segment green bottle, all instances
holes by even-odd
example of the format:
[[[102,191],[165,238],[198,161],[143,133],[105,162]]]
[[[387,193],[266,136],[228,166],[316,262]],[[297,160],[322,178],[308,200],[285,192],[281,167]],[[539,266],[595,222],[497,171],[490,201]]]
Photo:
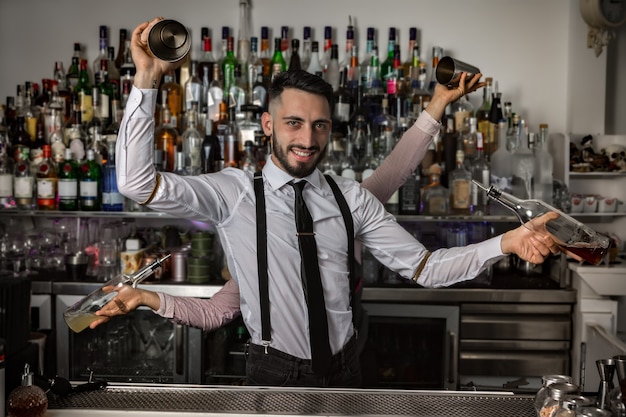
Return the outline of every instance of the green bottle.
[[[62,211],[73,211],[78,210],[78,176],[77,167],[72,157],[72,150],[66,147],[64,155],[64,159],[58,166],[58,195],[59,199],[58,208]]]
[[[287,64],[285,60],[281,51],[281,38],[277,37],[274,40],[275,46],[273,55],[270,61],[270,77],[272,81],[276,75],[287,70]]]
[[[90,82],[87,66],[87,60],[83,58],[80,62],[80,69],[78,82],[74,90],[78,98],[78,103],[82,118],[81,119],[83,123],[88,124],[93,120],[93,105],[92,86]]]
[[[224,91],[230,91],[230,88],[235,85],[235,68],[239,63],[237,59],[234,54],[234,41],[232,36],[229,36],[227,42],[227,52],[222,62],[222,71],[224,82]]]
[[[79,194],[80,210],[87,211],[97,211],[101,210],[101,203],[102,199],[101,195],[102,191],[102,168],[95,160],[95,153],[93,149],[87,149],[87,159],[81,165],[79,171]]]

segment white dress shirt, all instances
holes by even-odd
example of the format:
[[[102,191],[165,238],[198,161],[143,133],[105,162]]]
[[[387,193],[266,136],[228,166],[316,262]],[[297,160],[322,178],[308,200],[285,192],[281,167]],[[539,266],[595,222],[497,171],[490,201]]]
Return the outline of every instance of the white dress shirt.
[[[228,269],[240,288],[241,312],[254,343],[261,344],[261,331],[256,250],[256,213],[252,174],[230,168],[217,173],[194,176],[180,176],[170,173],[161,173],[161,180],[148,207],[183,218],[214,224],[227,258]],[[300,275],[300,258],[296,234],[293,189],[288,183],[295,179],[274,164],[270,157],[263,170],[267,223],[267,241],[270,311],[272,327],[271,347],[301,358],[310,358],[307,310]],[[309,183],[304,190],[304,198],[314,220],[314,227],[328,319],[331,350],[336,354],[353,335],[347,264],[347,237],[342,215],[330,187],[321,173],[316,170],[304,179]],[[401,227],[378,200],[354,181],[336,177],[336,181],[343,193],[353,216],[355,236],[384,265],[408,279],[413,278],[424,257],[430,252]],[[153,166],[154,114],[157,90],[139,90],[133,86],[119,131],[116,153],[116,165],[119,189],[123,194],[136,201],[144,201],[152,195],[156,180],[156,173]],[[433,252],[418,278],[418,284],[429,287],[439,287],[470,279],[501,258],[500,236],[461,248],[443,249]]]

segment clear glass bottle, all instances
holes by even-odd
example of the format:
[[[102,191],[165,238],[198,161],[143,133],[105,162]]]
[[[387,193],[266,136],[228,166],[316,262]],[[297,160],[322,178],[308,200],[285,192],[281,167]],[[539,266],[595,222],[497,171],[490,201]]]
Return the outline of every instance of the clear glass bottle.
[[[434,94],[435,87],[438,83],[436,77],[436,68],[440,60],[443,56],[443,48],[438,46],[433,46],[432,49],[431,68],[431,72],[428,85],[428,90],[431,95]]]
[[[361,172],[361,181],[363,181],[373,174],[380,164],[379,159],[375,156],[373,146],[373,141],[371,137],[367,137],[366,140],[366,151],[364,156],[360,162]]]
[[[447,189],[441,185],[440,178],[442,170],[438,164],[432,164],[429,169],[430,183],[424,187],[422,198],[421,213],[424,215],[431,215],[435,216],[440,215],[445,215],[449,213],[449,201],[450,197]]]
[[[95,290],[64,311],[64,319],[69,328],[78,333],[87,328],[92,322],[102,317],[98,316],[94,313],[99,310],[118,294],[118,292],[125,284],[134,288],[141,282],[153,274],[156,269],[162,266],[163,262],[172,255],[167,254],[162,257],[155,260],[142,268],[134,274],[118,274],[101,287]]]
[[[506,121],[502,118],[497,129],[499,138],[498,139],[498,148],[492,154],[490,160],[491,175],[490,184],[509,194],[512,194],[512,155],[506,147]],[[499,205],[491,206],[492,214],[504,214],[508,211],[503,207]]]
[[[250,52],[251,23],[250,18],[250,0],[239,0],[239,10],[237,46],[237,52],[236,57],[238,62],[243,63],[247,62]]]
[[[30,161],[28,155],[30,151],[27,147],[26,149],[27,153],[17,153],[20,157],[15,160],[13,179],[13,191],[16,204],[19,209],[24,209],[29,210],[33,208],[34,178],[32,174]]]
[[[332,137],[328,142],[327,149],[327,153],[325,157],[322,161],[320,165],[320,169],[324,175],[325,174],[340,175],[340,160],[334,148],[334,141]]]
[[[477,132],[476,153],[476,157],[471,162],[471,171],[472,179],[485,184],[489,183],[491,179],[490,174],[490,166],[486,160],[483,145],[484,141],[482,132]],[[487,195],[472,182],[471,189],[471,210],[473,215],[480,215],[480,216],[489,214],[489,199]]]
[[[345,178],[348,178],[354,180],[360,180],[360,174],[357,170],[357,162],[352,153],[353,146],[352,142],[349,138],[346,142],[346,149],[343,155],[340,159],[340,175]]]
[[[344,54],[342,58],[339,63],[340,71],[349,66],[352,48],[354,45],[354,38],[355,34],[354,27],[352,23],[352,19],[349,15],[349,23],[346,30],[346,37]]]
[[[244,150],[243,155],[241,159],[241,169],[246,172],[254,174],[258,171],[258,166],[255,149],[253,141],[247,140],[244,144]]]
[[[524,120],[520,120],[518,130],[517,148],[512,154],[512,194],[521,199],[528,199],[533,197],[533,186],[535,181],[534,177],[536,170],[535,165],[536,163],[534,155],[528,144],[528,133]]]
[[[547,123],[543,123],[539,125],[539,132],[536,138],[534,151],[535,159],[535,171],[534,176],[535,182],[535,192],[533,198],[539,199],[551,205],[553,204],[553,158],[548,149],[549,133],[549,128]]]
[[[572,376],[553,374],[542,376],[542,387],[538,391],[535,396],[534,402],[534,406],[537,413],[538,413],[543,405],[549,394],[548,389],[549,385],[559,382],[572,383]]]
[[[333,91],[337,91],[339,87],[340,77],[340,71],[338,57],[338,44],[333,44],[331,48],[331,53],[326,70],[324,74],[324,79],[333,87]]]
[[[555,417],[557,414],[564,406],[563,402],[568,394],[579,394],[579,387],[571,383],[561,382],[557,382],[548,386],[548,395],[541,407],[539,411],[539,417]]]
[[[320,60],[319,51],[319,44],[317,41],[313,41],[312,44],[311,59],[309,64],[307,67],[307,72],[322,77],[323,75],[323,67]]]
[[[207,118],[209,118],[215,123],[218,121],[220,113],[220,106],[224,99],[224,86],[221,79],[220,74],[220,69],[219,65],[214,65],[213,70],[213,75],[209,89],[207,100]]]
[[[182,135],[182,142],[183,152],[185,156],[185,169],[189,175],[197,175],[201,173],[201,146],[204,138],[196,127],[197,123],[197,114],[198,102],[193,102],[191,108],[187,112],[187,127]]]
[[[610,238],[597,232],[591,228],[559,210],[539,200],[521,199],[504,192],[493,186],[488,186],[476,182],[477,186],[487,192],[488,196],[509,209],[517,216],[521,223],[530,228],[529,221],[549,212],[558,212],[559,217],[546,223],[545,230],[552,234],[561,248],[579,256],[584,260],[593,265],[597,265],[608,251],[611,243]]]
[[[185,84],[185,90],[184,94],[185,100],[185,111],[190,110],[193,102],[201,103],[201,97],[202,90],[202,82],[197,71],[198,67],[198,61],[192,59],[190,66],[191,72],[189,78]]]
[[[311,26],[304,26],[303,29],[302,48],[301,61],[301,65],[302,69],[307,70],[311,61],[312,53],[312,49]]]
[[[333,41],[332,32],[332,26],[324,26],[324,36],[322,56],[321,63],[325,73],[329,63]]]

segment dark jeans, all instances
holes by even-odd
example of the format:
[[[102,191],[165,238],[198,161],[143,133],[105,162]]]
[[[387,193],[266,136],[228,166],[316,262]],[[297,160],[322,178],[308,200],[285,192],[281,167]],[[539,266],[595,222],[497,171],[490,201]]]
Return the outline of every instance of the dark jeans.
[[[328,375],[323,377],[316,375],[311,369],[311,360],[296,357],[270,347],[267,348],[267,354],[264,346],[250,344],[248,348],[246,365],[247,381],[248,385],[273,386],[300,386],[323,387],[361,387],[361,375],[357,343],[357,333],[349,340],[341,351],[333,356],[330,370]]]

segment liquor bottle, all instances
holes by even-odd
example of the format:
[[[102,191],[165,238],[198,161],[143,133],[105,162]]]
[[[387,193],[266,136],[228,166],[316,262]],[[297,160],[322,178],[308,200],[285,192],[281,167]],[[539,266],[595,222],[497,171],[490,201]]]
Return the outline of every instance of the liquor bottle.
[[[302,69],[308,70],[309,65],[311,61],[312,51],[311,26],[304,26],[303,29],[302,48],[301,61],[301,65]]]
[[[527,199],[532,198],[535,179],[535,159],[532,151],[528,145],[528,134],[525,121],[520,118],[518,129],[518,138],[517,140],[518,146],[512,154],[512,194],[517,197],[523,199]]]
[[[17,116],[14,129],[9,138],[11,143],[11,149],[10,154],[15,162],[24,159],[29,159],[30,150],[32,139],[30,134],[26,131],[24,117],[22,116]]]
[[[448,190],[440,184],[441,167],[437,164],[432,164],[429,171],[430,178],[430,182],[424,189],[422,195],[421,213],[424,215],[428,215],[435,216],[448,214],[449,210],[449,199],[450,199]]]
[[[406,59],[402,64],[404,72],[405,77],[411,79],[412,66],[413,68],[416,64],[419,65],[419,46],[417,43],[417,27],[409,27],[409,36],[407,52]],[[417,57],[414,56],[415,51],[417,51]],[[415,62],[415,58],[417,58],[417,63]]]
[[[372,51],[371,57],[371,61],[367,69],[368,74],[366,79],[363,84],[364,90],[364,95],[370,97],[376,97],[381,96],[384,92],[383,83],[381,77],[381,72],[379,59],[378,54],[378,49],[376,45],[374,45]]]
[[[120,73],[115,64],[115,48],[111,46],[108,47],[107,72],[109,81],[113,84],[116,97],[119,95],[121,78]]]
[[[434,93],[435,87],[438,83],[436,77],[436,68],[439,62],[443,55],[443,49],[438,46],[433,46],[432,48],[431,69],[431,73],[428,86],[428,90],[432,97]]]
[[[216,162],[216,156],[220,154],[219,141],[212,128],[213,121],[207,117],[207,125],[205,131],[205,136],[201,146],[201,161],[202,173],[209,173],[217,171]]]
[[[32,83],[28,81],[24,83],[24,89],[23,104],[18,109],[18,114],[24,118],[25,128],[31,137],[31,138],[35,138],[36,132],[36,126],[39,113],[38,109],[34,105],[34,99],[33,92]]]
[[[276,75],[287,70],[287,64],[285,60],[281,51],[281,38],[275,36],[274,41],[274,53],[270,61],[270,80],[273,80]]]
[[[290,61],[291,53],[289,33],[289,26],[281,26],[281,37],[280,35],[281,43],[280,50],[284,60],[287,64]]]
[[[455,121],[455,127],[456,131],[460,134],[466,133],[466,130],[464,128],[465,119],[471,117],[474,112],[474,107],[465,95],[464,95],[455,102],[451,106]]]
[[[496,80],[493,90],[492,96],[491,105],[488,118],[490,125],[490,135],[492,135],[491,153],[489,156],[489,160],[491,160],[491,155],[498,149],[499,145],[498,140],[499,142],[500,134],[498,130],[500,121],[505,118],[504,117],[501,100],[501,94],[498,89],[498,83]],[[503,137],[506,142],[506,134]],[[506,124],[504,127],[506,131]]]
[[[349,16],[349,23],[346,30],[346,35],[345,48],[344,52],[343,57],[340,61],[339,65],[340,71],[349,66],[350,65],[350,61],[352,49],[354,45],[354,35],[355,37],[354,25],[353,27],[351,16]]]
[[[488,196],[513,212],[522,224],[533,230],[529,222],[534,219],[550,212],[557,212],[559,217],[546,223],[545,228],[556,240],[560,247],[578,256],[593,265],[598,265],[608,251],[611,243],[611,239],[559,210],[542,201],[533,199],[521,199],[500,190],[492,185],[488,187],[484,184],[477,184]]]
[[[106,161],[102,167],[102,211],[123,211],[124,205],[124,196],[119,191],[117,186],[115,153],[116,137],[112,136],[107,136],[107,150],[108,156]]]
[[[358,49],[357,45],[353,45],[350,52],[350,60],[349,64],[346,68],[347,70],[347,74],[346,78],[347,88],[355,94],[357,88],[360,84],[361,79],[360,72],[360,66],[358,60]]]
[[[126,40],[128,36],[128,31],[122,27],[119,31],[119,41],[118,45],[117,54],[114,63],[119,72],[123,64],[126,51]]]
[[[362,88],[360,85],[356,90],[356,103],[353,107],[356,109],[351,113],[349,125],[352,134],[353,154],[361,167],[362,165],[362,161],[367,152],[367,145],[372,142],[371,131],[366,110],[363,105],[363,97]],[[374,157],[374,153],[373,144],[372,145],[372,157]]]
[[[244,149],[243,154],[241,160],[241,169],[246,172],[254,174],[258,171],[258,166],[255,149],[253,141],[248,140],[244,144]]]
[[[197,71],[202,81],[202,89],[200,105],[200,111],[206,113],[208,92],[213,72],[213,67],[215,63],[212,51],[212,41],[210,36],[208,27],[202,27],[201,31],[202,53],[198,61]]]
[[[427,89],[426,80],[426,64],[422,62],[418,63],[418,64],[416,77],[411,79],[410,93],[413,110],[413,117],[416,119],[426,108],[431,100],[431,96]],[[414,54],[414,62],[416,58]]]
[[[512,153],[518,148],[519,144],[519,127],[521,116],[512,112],[509,112],[507,132],[506,135],[506,145],[508,150]],[[507,109],[506,103],[504,108]],[[505,114],[507,113],[505,110]]]
[[[503,118],[500,122],[498,129],[499,136],[498,141],[498,148],[491,156],[490,164],[491,170],[491,179],[489,183],[490,184],[504,192],[511,194],[512,192],[512,155],[507,148],[506,143],[506,131],[507,126],[506,122]],[[490,208],[493,214],[502,214],[502,212],[507,212],[505,208],[499,205],[494,205]]]
[[[485,156],[488,158],[495,149],[492,149],[494,140],[492,127],[490,123],[489,118],[492,102],[493,86],[492,88],[493,81],[493,77],[486,77],[485,80],[486,85],[483,90],[483,99],[481,105],[475,112],[475,116],[477,120],[477,130],[482,134],[484,141],[484,148]]]
[[[227,47],[226,54],[222,61],[221,67],[222,75],[224,86],[224,91],[230,91],[231,87],[235,85],[235,67],[239,64],[239,60],[235,57],[234,50],[234,42],[233,37],[229,37],[227,41]]]
[[[354,98],[347,86],[347,69],[344,69],[339,75],[339,82],[337,87],[334,92],[334,112],[333,116],[334,122],[338,122],[340,124],[347,124],[350,120],[350,119],[354,105]]]
[[[353,144],[351,140],[346,140],[346,149],[343,155],[340,159],[340,176],[350,179],[355,180],[360,180],[360,172],[357,171],[357,162],[352,153]]]
[[[81,47],[80,43],[73,43],[73,54],[71,58],[70,65],[67,72],[66,76],[67,80],[67,85],[71,92],[75,92],[75,87],[78,82],[80,70],[80,62],[82,57],[81,52]]]
[[[160,156],[161,164],[163,171],[169,172],[173,172],[174,168],[174,160],[176,147],[179,141],[179,134],[172,119],[169,104],[167,101],[167,91],[161,90],[162,100],[165,104],[161,106],[161,123],[155,130],[155,150]]]
[[[228,115],[228,122],[222,131],[223,139],[223,166],[226,167],[239,168],[240,160],[241,156],[240,133],[233,109],[230,109]]]
[[[44,78],[42,81],[42,90],[37,98],[33,100],[33,104],[37,109],[40,114],[43,108],[48,106],[50,102],[51,98],[51,87],[52,79]]]
[[[183,151],[178,151],[178,149],[175,153],[175,160],[174,173],[181,176],[185,176],[189,175],[185,168],[185,155]]]
[[[101,208],[102,194],[102,170],[100,165],[95,160],[95,153],[93,149],[88,149],[86,159],[80,166],[79,171],[79,200],[80,210],[85,211],[99,211]]]
[[[324,26],[324,39],[323,46],[321,63],[323,68],[325,73],[330,60],[331,54],[333,41],[332,34],[332,26]]]
[[[323,159],[320,164],[320,170],[323,174],[340,175],[340,160],[337,152],[335,149],[335,140],[331,137],[328,142],[326,155]]]
[[[130,39],[126,38],[125,41],[123,51],[124,55],[123,57],[123,61],[119,69],[121,80],[121,84],[120,89],[122,90],[126,85],[131,87],[136,71],[136,67],[132,58],[130,47]]]
[[[548,149],[549,133],[549,127],[547,123],[541,123],[539,126],[539,133],[538,133],[534,151],[535,157],[535,171],[534,176],[535,182],[533,198],[541,200],[550,205],[553,205],[553,168],[554,164],[552,156]]]
[[[374,152],[373,141],[371,137],[367,141],[365,154],[360,163],[361,171],[361,181],[365,181],[369,176],[371,176],[378,167],[381,161],[376,156]]]
[[[394,54],[396,42],[396,29],[393,27],[389,27],[389,35],[387,47],[387,54],[386,59],[382,62],[381,67],[381,77],[385,84],[390,77],[394,76],[393,72],[394,66]]]
[[[201,173],[201,146],[203,141],[203,137],[196,127],[197,119],[197,110],[198,102],[193,102],[191,108],[187,112],[187,126],[182,135],[183,152],[185,156],[185,170],[190,175],[197,175]]]
[[[311,60],[307,68],[307,72],[323,77],[323,67],[320,60],[319,51],[319,44],[317,41],[313,41],[312,44]]]
[[[62,111],[61,115],[63,118],[63,123],[65,123],[70,114],[71,110],[71,93],[67,85],[67,79],[65,71],[63,67],[62,61],[55,61],[55,64],[53,76],[53,81],[56,81],[56,88],[60,101],[62,104]],[[55,86],[53,82],[52,88],[54,93]]]
[[[108,60],[108,45],[109,41],[108,36],[108,27],[104,25],[99,25],[99,52],[97,56],[94,60],[92,65],[93,69],[93,74],[96,75],[101,69],[101,60]],[[97,83],[95,77],[94,79],[94,83]]]
[[[471,171],[472,179],[485,184],[490,184],[490,167],[485,158],[484,147],[484,139],[481,132],[477,132],[476,152],[476,156],[471,162]],[[471,190],[471,210],[473,215],[485,215],[489,214],[489,200],[486,194],[481,191],[474,183],[472,183]]]
[[[366,42],[365,53],[363,58],[360,64],[361,85],[366,85],[370,76],[370,67],[375,45],[375,28],[371,27],[368,27],[366,33]]]
[[[242,73],[241,64],[237,63],[235,67],[233,75],[234,81],[229,90],[228,98],[229,104],[229,108],[233,110],[234,116],[234,120],[238,123],[242,121],[245,117],[241,107],[245,105],[247,96],[248,96],[246,88],[247,84],[245,79]]]
[[[237,51],[236,58],[239,63],[244,63],[248,61],[250,50],[251,25],[250,18],[250,0],[239,0],[239,17],[238,21],[239,25],[238,30]]]
[[[100,65],[97,87],[98,97],[98,104],[96,108],[94,108],[94,118],[97,118],[102,126],[108,126],[111,122],[113,120],[111,110],[112,102],[117,99],[114,84],[109,81],[107,60],[101,60]]]
[[[400,53],[400,46],[396,44],[394,47],[394,56],[391,69],[387,73],[384,77],[386,84],[386,89],[387,95],[390,100],[390,104],[396,105],[396,97],[401,95],[400,92],[400,82],[403,77]],[[391,113],[399,114],[399,112],[397,111]]]
[[[406,215],[416,215],[420,213],[420,180],[419,169],[417,169],[411,173],[403,185],[399,188],[399,214]]]
[[[382,159],[384,159],[395,145],[395,141],[397,126],[396,119],[389,114],[389,108],[388,99],[386,96],[382,99],[381,106],[381,113],[375,117],[372,123],[372,133],[374,141],[374,149],[376,154]]]
[[[27,147],[26,150],[20,153],[18,153],[19,159],[15,159],[13,178],[13,192],[16,205],[19,209],[24,209],[29,210],[33,208],[34,178],[31,169],[29,155],[30,150]]]
[[[250,53],[247,61],[243,63],[243,69],[245,72],[246,89],[247,93],[246,103],[255,103],[254,90],[255,86],[264,84],[263,75],[263,63],[258,53],[258,37],[251,37],[250,46]],[[262,104],[256,103],[264,108],[264,99]],[[261,102],[261,98],[257,96],[256,100]]]
[[[57,168],[51,157],[51,150],[50,145],[43,145],[43,160],[37,165],[35,178],[36,186],[37,208],[40,210],[56,210],[56,206],[58,186],[58,177]]]
[[[331,54],[325,71],[324,76],[325,81],[329,83],[335,92],[339,88],[340,74],[338,58],[338,45],[334,43],[331,47]]]
[[[13,160],[10,156],[10,144],[7,129],[3,122],[2,117],[0,117],[0,208],[8,209],[9,208],[13,208],[15,204],[13,197],[13,172],[14,174]],[[0,108],[0,115],[2,112]]]
[[[465,159],[465,165],[467,169],[471,171],[471,167],[472,161],[476,158],[477,152],[477,144],[479,132],[477,130],[477,122],[475,117],[468,117],[467,120],[469,127],[469,131],[465,128],[462,130],[464,131],[461,136],[462,145]]]
[[[163,104],[163,98],[166,97],[166,101],[171,117],[171,122],[178,130],[182,122],[183,103],[182,98],[183,94],[181,85],[176,82],[176,77],[175,72],[172,70],[164,75],[164,83],[160,86],[161,104]],[[162,95],[165,90],[166,96]]]
[[[73,157],[77,161],[81,161],[85,156],[85,151],[88,138],[88,133],[84,130],[81,117],[81,112],[78,103],[78,98],[74,95],[72,114],[64,128],[64,136],[65,146],[71,149]]]
[[[64,211],[73,211],[78,210],[78,176],[76,163],[72,158],[72,151],[68,148],[65,149],[64,159],[58,166],[57,170],[58,184],[58,194],[59,200],[58,205],[58,209]]]
[[[260,71],[257,75],[257,79],[252,87],[251,100],[250,99],[251,104],[259,108],[262,112],[267,111],[268,107],[268,92],[265,82],[264,84],[263,76]]]
[[[269,28],[266,26],[261,26],[261,41],[260,45],[259,54],[261,60],[263,64],[263,76],[266,84],[269,83],[271,76],[271,59],[272,57],[270,48],[269,35]]]
[[[472,176],[471,172],[467,170],[464,164],[465,157],[463,150],[458,149],[456,153],[456,162],[455,169],[449,173],[448,179],[450,186],[450,212],[454,214],[466,215],[470,214],[471,196],[471,184]]]
[[[224,101],[219,104],[219,113],[218,118],[214,124],[213,122],[213,129],[215,134],[218,139],[219,145],[219,152],[215,158],[216,170],[220,171],[224,168],[225,164],[225,156],[226,152],[225,147],[225,140],[227,131],[229,128],[230,121],[229,119],[228,106]]]
[[[87,61],[83,58],[80,62],[79,80],[75,88],[75,92],[78,97],[78,102],[82,123],[89,124],[93,118],[93,91],[91,81],[90,83],[87,67]]]
[[[201,103],[202,84],[202,80],[200,79],[197,71],[198,63],[196,60],[192,60],[190,66],[191,73],[189,79],[186,81],[184,89],[185,105],[184,110],[187,111],[191,110],[192,102]]]
[[[302,69],[302,66],[299,51],[299,39],[291,39],[291,53],[289,62],[288,66],[288,70],[298,70]]]

